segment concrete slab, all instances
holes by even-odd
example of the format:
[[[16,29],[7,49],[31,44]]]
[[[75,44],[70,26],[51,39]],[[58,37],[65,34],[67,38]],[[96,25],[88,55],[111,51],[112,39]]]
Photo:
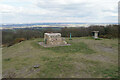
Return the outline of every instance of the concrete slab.
[[[39,42],[38,44],[44,47],[51,47],[64,46],[70,46],[72,44],[68,44],[56,45],[48,45],[43,42]]]

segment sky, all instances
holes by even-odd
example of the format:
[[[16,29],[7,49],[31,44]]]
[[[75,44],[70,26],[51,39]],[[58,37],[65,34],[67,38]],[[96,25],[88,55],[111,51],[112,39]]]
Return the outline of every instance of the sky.
[[[118,4],[119,0],[0,0],[0,23],[4,24],[11,23],[35,23],[52,22],[71,22],[88,23],[117,23],[118,21]]]

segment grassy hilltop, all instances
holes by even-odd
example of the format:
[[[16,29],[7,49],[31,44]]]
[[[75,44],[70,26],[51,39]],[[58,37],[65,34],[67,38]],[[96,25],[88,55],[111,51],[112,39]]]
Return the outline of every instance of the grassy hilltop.
[[[86,78],[111,77],[117,77],[118,69],[118,40],[116,39],[107,39],[95,40],[89,37],[82,37],[78,38],[72,38],[72,40],[68,40],[70,39],[66,38],[66,41],[71,44],[71,46],[66,46],[49,48],[45,48],[39,45],[38,43],[39,41],[43,41],[43,38],[28,40],[22,42],[9,47],[4,47],[2,57],[3,55],[3,77],[7,77],[32,78],[65,78],[69,77],[74,78]],[[35,68],[33,67],[37,65],[40,67],[36,68]]]

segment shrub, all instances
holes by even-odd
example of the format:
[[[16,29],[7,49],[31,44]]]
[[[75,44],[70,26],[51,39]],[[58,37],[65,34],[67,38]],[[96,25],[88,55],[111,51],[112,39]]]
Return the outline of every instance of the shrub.
[[[16,38],[13,43],[15,44],[21,42],[26,40],[23,38]]]

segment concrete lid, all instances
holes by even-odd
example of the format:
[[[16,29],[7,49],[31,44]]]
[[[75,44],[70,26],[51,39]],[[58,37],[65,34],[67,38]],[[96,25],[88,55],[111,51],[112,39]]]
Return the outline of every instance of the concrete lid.
[[[45,33],[45,35],[54,36],[60,35],[61,37],[61,33]]]
[[[94,32],[100,32],[98,31],[91,31]]]

